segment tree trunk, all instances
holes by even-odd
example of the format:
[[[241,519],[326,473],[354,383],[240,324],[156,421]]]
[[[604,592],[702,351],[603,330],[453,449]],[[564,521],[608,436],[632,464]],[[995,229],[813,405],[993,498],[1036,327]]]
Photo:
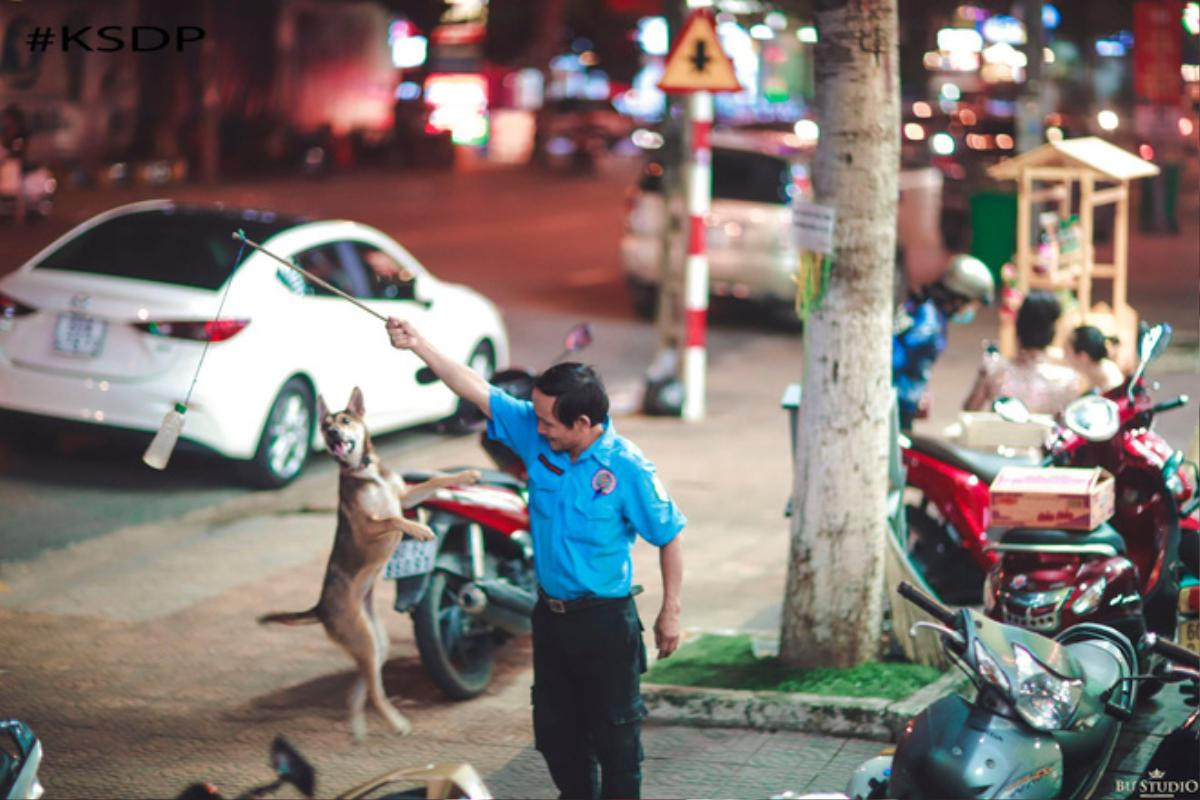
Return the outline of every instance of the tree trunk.
[[[803,389],[797,441],[794,516],[781,638],[781,659],[795,666],[848,666],[877,658],[879,653],[883,593],[888,441],[891,388],[892,277],[895,253],[900,128],[896,0],[817,0],[819,41],[815,55],[817,120],[821,133],[812,171],[816,203],[837,208],[831,285],[821,308],[809,317],[805,332]]]

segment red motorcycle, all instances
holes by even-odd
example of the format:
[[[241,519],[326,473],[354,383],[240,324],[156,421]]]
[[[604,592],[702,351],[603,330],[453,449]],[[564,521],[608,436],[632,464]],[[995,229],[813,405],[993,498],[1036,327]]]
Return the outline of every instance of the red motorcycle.
[[[396,582],[395,610],[412,615],[416,643],[422,662],[435,684],[452,699],[468,699],[481,693],[490,681],[496,648],[507,639],[530,633],[532,611],[537,598],[524,466],[510,450],[481,434],[484,448],[503,471],[481,470],[482,478],[476,485],[446,488],[410,512],[415,516],[421,513],[438,538],[427,543],[405,538],[385,567],[385,577]],[[534,377],[524,370],[512,369],[493,374],[489,382],[516,396],[528,398]],[[580,324],[567,335],[565,350],[556,360],[591,344],[591,328]],[[403,478],[412,484],[428,479],[432,472],[408,472]]]
[[[1150,428],[1156,414],[1185,405],[1186,395],[1156,405],[1150,398],[1142,376],[1147,363],[1164,350],[1171,336],[1170,326],[1160,325],[1145,331],[1139,345],[1140,366],[1125,384],[1104,396],[1088,395],[1073,402],[1063,413],[1064,426],[1044,463],[1057,466],[1101,466],[1115,477],[1115,513],[1110,521],[1089,532],[1049,529],[1018,528],[1005,531],[991,549],[1000,559],[987,576],[984,593],[985,612],[993,618],[1050,635],[1083,621],[1112,625],[1134,641],[1140,641],[1147,629],[1169,639],[1175,632],[1180,568],[1181,506],[1196,493],[1195,465],[1186,464],[1182,455]]]
[[[936,438],[910,434],[901,438],[901,457],[906,471],[905,498],[909,561],[943,603],[954,605],[973,605],[979,602],[985,576],[999,559],[989,548],[992,543],[988,533],[990,522],[990,484],[1003,467],[1013,465],[1030,466],[1038,463],[1032,457],[1010,457],[963,448]]]

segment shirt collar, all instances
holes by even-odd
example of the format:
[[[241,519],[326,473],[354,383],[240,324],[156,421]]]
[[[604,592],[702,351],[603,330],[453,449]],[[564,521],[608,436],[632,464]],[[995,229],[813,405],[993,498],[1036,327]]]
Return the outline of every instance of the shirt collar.
[[[617,435],[612,421],[610,417],[604,426],[604,431],[580,456],[579,462],[590,456],[605,466],[609,466],[613,452],[617,442]]]

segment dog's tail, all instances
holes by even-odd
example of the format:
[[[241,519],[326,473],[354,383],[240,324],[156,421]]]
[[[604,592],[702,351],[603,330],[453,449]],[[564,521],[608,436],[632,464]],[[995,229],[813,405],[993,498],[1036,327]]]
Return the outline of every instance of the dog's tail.
[[[273,624],[298,625],[315,624],[321,621],[318,614],[319,606],[314,606],[313,608],[299,612],[279,612],[260,616],[257,620],[260,624]]]

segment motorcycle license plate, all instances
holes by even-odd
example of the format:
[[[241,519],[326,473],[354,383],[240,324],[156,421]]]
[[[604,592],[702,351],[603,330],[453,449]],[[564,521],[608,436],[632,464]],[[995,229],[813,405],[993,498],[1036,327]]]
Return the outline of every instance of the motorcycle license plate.
[[[1200,619],[1192,619],[1183,621],[1179,626],[1178,633],[1179,645],[1193,652],[1200,654]]]
[[[424,574],[432,570],[437,554],[438,540],[424,541],[407,538],[401,541],[389,559],[385,567],[384,575],[385,579],[400,579]]]
[[[90,358],[98,356],[103,346],[107,325],[105,321],[77,314],[63,314],[58,317],[55,329],[54,343],[56,352],[68,355]]]

